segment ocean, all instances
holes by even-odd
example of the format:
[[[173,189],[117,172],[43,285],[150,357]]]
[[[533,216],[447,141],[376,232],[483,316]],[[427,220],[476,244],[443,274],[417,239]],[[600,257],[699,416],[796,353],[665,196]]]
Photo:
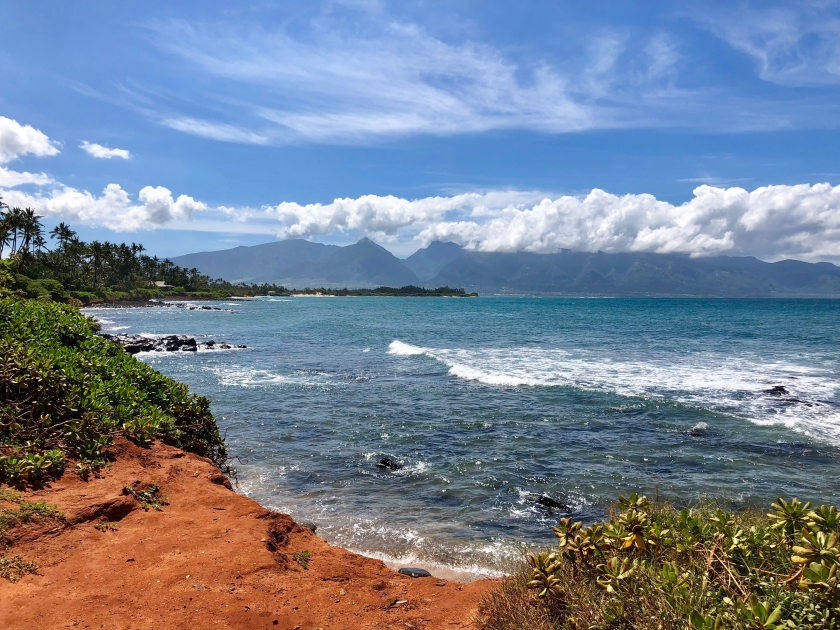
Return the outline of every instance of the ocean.
[[[585,299],[542,297],[423,298],[268,298],[205,303],[223,310],[191,310],[181,307],[85,309],[102,322],[104,332],[181,334],[248,346],[244,349],[139,354],[138,358],[210,399],[239,471],[238,490],[266,506],[318,524],[318,534],[334,544],[402,566],[419,566],[464,577],[496,576],[508,571],[527,548],[553,544],[551,525],[566,514],[588,521],[604,517],[619,494],[636,491],[682,504],[709,497],[734,506],[768,505],[777,495],[840,504],[840,300]],[[376,466],[385,457],[400,466],[393,470]],[[559,507],[542,506],[537,497],[550,497]]]

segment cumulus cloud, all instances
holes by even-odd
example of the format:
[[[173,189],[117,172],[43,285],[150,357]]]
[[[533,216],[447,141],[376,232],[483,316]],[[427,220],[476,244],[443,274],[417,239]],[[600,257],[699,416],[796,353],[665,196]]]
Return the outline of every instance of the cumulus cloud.
[[[128,160],[130,157],[130,153],[128,150],[116,148],[109,148],[96,143],[91,143],[87,141],[83,141],[79,148],[81,148],[94,157],[100,159],[111,159],[115,157]]]
[[[354,199],[337,199],[333,203],[301,205],[287,202],[266,210],[281,222],[281,237],[305,237],[353,230],[389,240],[412,233],[423,245],[435,240],[451,240],[478,251],[554,253],[563,249],[586,251],[681,253],[697,256],[720,254],[751,255],[770,260],[791,257],[812,260],[840,258],[840,187],[827,184],[759,187],[751,192],[739,187],[722,188],[706,185],[697,187],[691,200],[677,206],[648,194],[614,195],[595,188],[588,195],[536,199],[536,193],[518,192],[477,193],[409,200],[391,196],[368,195]]]
[[[337,199],[327,205],[319,203],[303,205],[293,202],[284,202],[274,207],[267,208],[268,214],[276,217],[283,225],[279,235],[288,238],[308,237],[352,230],[364,232],[389,241],[403,228],[420,224],[426,224],[451,211],[459,210],[480,216],[488,212],[492,212],[492,208],[521,202],[536,197],[534,192],[505,191],[485,193],[467,193],[450,197],[432,197],[411,201],[393,196],[366,195],[355,199],[349,198]]]
[[[140,203],[132,203],[130,195],[117,184],[108,184],[99,196],[65,186],[54,187],[51,191],[31,194],[16,190],[3,190],[2,195],[8,206],[33,207],[42,215],[81,223],[90,226],[102,226],[117,231],[131,231],[154,228],[175,220],[190,220],[193,212],[207,209],[206,205],[186,195],[181,195],[175,200],[169,190],[161,186],[155,187],[147,186],[139,192]]]
[[[26,172],[18,172],[10,170],[4,167],[0,166],[0,188],[5,187],[10,188],[26,184],[33,184],[39,186],[47,185],[53,183],[53,179],[44,173],[37,174]]]
[[[0,164],[8,162],[23,155],[30,154],[38,156],[50,156],[58,154],[59,150],[55,143],[45,134],[29,125],[23,125],[12,119],[0,115]]]

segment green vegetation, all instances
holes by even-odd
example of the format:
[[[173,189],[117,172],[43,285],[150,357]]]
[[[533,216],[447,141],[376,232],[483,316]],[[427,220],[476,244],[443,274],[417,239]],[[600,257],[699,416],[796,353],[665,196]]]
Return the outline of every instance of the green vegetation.
[[[145,446],[153,437],[210,459],[223,468],[227,459],[224,444],[206,398],[191,395],[186,386],[164,376],[125,353],[121,347],[96,335],[99,325],[70,306],[49,302],[0,297],[0,354],[4,359],[0,365],[0,481],[35,484],[63,472],[65,456],[77,460],[82,474],[107,463],[107,451],[115,435],[123,434]]]
[[[20,524],[41,523],[47,521],[53,521],[60,522],[64,520],[64,514],[55,507],[44,502],[26,502],[19,493],[6,489],[0,489],[0,501],[17,504],[18,508],[4,509],[0,510],[0,577],[12,581],[17,581],[26,574],[35,572],[38,567],[20,556],[7,557],[3,554],[12,544],[7,532]]]
[[[6,251],[8,258],[1,273],[12,277],[6,281],[12,289],[34,299],[51,299],[55,301],[89,303],[120,300],[143,300],[173,296],[188,296],[194,298],[224,298],[236,295],[265,295],[271,292],[285,293],[285,288],[272,285],[235,285],[220,279],[213,280],[194,269],[184,269],[167,260],[142,254],[146,249],[140,244],[119,244],[95,241],[88,243],[81,241],[68,225],[60,223],[49,235],[55,243],[55,248],[49,251],[40,218],[32,209],[9,208],[0,200],[0,258]]]
[[[103,520],[98,522],[94,526],[96,529],[102,532],[116,531],[120,528],[117,522]]]
[[[307,550],[297,553],[293,554],[292,557],[303,569],[308,569],[308,564],[311,559],[311,553]]]
[[[169,505],[168,498],[159,495],[159,485],[152,484],[144,490],[139,490],[127,485],[123,489],[123,493],[134,497],[140,504],[143,509],[147,511],[151,508],[157,511],[162,511],[164,505]]]
[[[372,289],[333,289],[325,288],[294,290],[293,293],[308,295],[353,296],[373,296],[380,297],[384,296],[397,297],[477,297],[477,293],[467,294],[463,288],[454,289],[447,286],[434,289],[426,289],[422,287],[411,285],[398,288],[383,286]],[[293,292],[289,290],[287,294]]]
[[[586,527],[570,518],[561,519],[554,531],[559,543],[556,550],[528,556],[529,567],[508,580],[482,601],[478,625],[485,630],[543,629],[570,630],[621,628],[660,630],[697,630],[736,629],[779,630],[786,628],[840,628],[840,586],[838,582],[840,517],[836,508],[779,499],[766,515],[751,510],[733,514],[713,506],[679,510],[664,504],[651,504],[645,497],[619,497],[619,510],[610,519]]]

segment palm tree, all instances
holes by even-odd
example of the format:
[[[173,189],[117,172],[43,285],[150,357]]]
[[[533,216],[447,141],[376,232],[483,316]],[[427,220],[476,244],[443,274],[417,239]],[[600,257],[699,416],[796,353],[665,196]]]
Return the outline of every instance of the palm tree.
[[[71,229],[70,226],[63,222],[60,222],[54,229],[50,231],[50,236],[57,240],[60,250],[65,251],[70,243],[76,236],[76,232]]]
[[[2,259],[3,252],[6,246],[11,245],[11,229],[9,224],[7,221],[7,216],[5,212],[0,211],[0,259]]]
[[[88,251],[91,259],[93,274],[93,286],[95,290],[98,286],[99,274],[101,270],[102,261],[105,256],[106,252],[105,248],[101,242],[94,241],[89,244]]]
[[[11,236],[11,245],[10,256],[14,256],[17,251],[18,237],[23,225],[23,212],[19,207],[10,208],[6,215],[4,221]]]
[[[27,208],[21,213],[20,222],[18,227],[22,238],[19,250],[20,255],[26,255],[33,247],[36,242],[44,242],[43,235],[43,228],[40,222],[41,216],[37,215],[31,208]]]

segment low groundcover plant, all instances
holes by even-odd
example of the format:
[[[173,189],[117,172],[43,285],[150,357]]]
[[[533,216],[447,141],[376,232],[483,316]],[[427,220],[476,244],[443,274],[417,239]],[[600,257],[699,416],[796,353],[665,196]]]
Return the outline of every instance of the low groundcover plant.
[[[727,628],[773,630],[788,628],[840,628],[840,589],[838,583],[840,517],[835,507],[778,499],[769,515],[749,510],[733,513],[711,505],[679,510],[634,494],[619,498],[618,511],[606,521],[587,525],[564,517],[553,530],[559,542],[555,549],[528,556],[529,567],[510,579],[481,603],[480,626],[486,629],[541,628],[574,629],[617,628],[710,630]]]

